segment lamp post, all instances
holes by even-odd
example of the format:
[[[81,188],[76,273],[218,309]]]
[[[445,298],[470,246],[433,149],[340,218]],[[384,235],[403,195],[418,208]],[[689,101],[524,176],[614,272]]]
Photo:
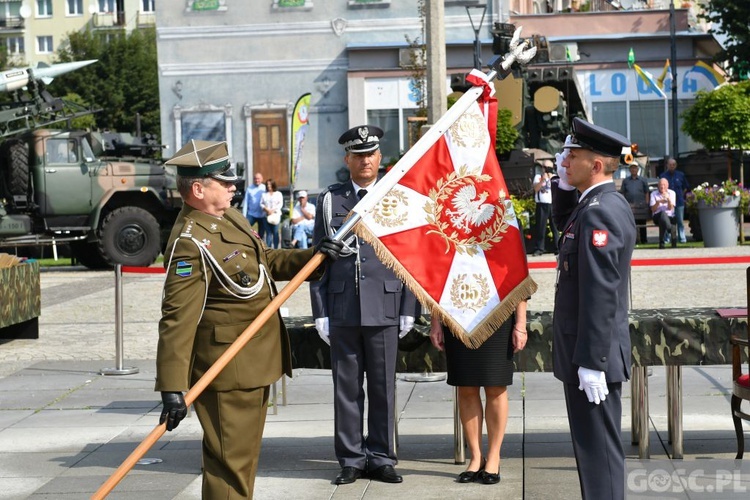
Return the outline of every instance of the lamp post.
[[[487,8],[486,4],[479,5],[466,5],[465,7],[470,20],[475,37],[474,44],[474,69],[481,69],[482,65],[481,58],[481,46],[479,38],[479,33],[481,29]],[[475,18],[479,21],[475,23]]]

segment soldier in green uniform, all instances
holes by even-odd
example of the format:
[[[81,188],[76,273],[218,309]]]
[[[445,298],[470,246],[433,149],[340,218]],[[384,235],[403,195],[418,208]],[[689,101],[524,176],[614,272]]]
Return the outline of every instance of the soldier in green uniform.
[[[166,278],[162,305],[157,356],[156,390],[161,392],[163,407],[160,419],[171,432],[185,416],[187,410],[183,395],[212,365],[271,301],[276,292],[274,280],[290,280],[310,259],[316,250],[276,250],[267,248],[240,212],[230,206],[237,177],[230,165],[226,142],[191,141],[166,163],[177,167],[177,183],[184,205],[172,231],[165,255]],[[269,320],[198,397],[193,404],[203,430],[203,499],[252,498],[270,385],[284,373],[291,377],[291,360],[288,335],[279,313]],[[328,238],[316,248],[332,259],[338,258],[343,244]],[[312,277],[320,278],[322,267]]]

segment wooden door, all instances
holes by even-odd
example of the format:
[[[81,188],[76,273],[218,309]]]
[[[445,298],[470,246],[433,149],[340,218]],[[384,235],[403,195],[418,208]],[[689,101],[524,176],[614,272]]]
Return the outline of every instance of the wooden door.
[[[286,119],[286,112],[281,110],[277,111],[270,110],[268,111],[256,111],[252,113],[253,133],[253,163],[254,171],[262,173],[264,179],[272,179],[276,182],[277,188],[286,187],[290,184],[289,173],[288,147]]]

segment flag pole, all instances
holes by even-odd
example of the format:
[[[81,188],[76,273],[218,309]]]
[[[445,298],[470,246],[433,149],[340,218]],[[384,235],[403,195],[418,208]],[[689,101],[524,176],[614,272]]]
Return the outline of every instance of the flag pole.
[[[478,85],[471,88],[433,125],[425,133],[372,189],[368,189],[368,195],[361,199],[351,211],[357,214],[367,214],[403,177],[430,148],[441,138],[458,119],[478,98],[484,92],[484,86]],[[511,67],[513,63],[526,64],[536,55],[536,47],[528,48],[528,40],[520,41],[521,26],[515,30],[510,46],[510,51],[503,56],[497,56],[489,62],[490,72],[484,75],[488,84],[498,77],[502,79],[511,73]]]
[[[338,241],[343,240],[361,219],[363,213],[370,211],[439,139],[461,115],[465,112],[484,90],[484,86],[473,86],[420,139],[375,186],[373,190],[352,209],[352,215],[331,238]],[[236,355],[252,338],[280,307],[319,266],[325,260],[325,254],[316,253],[255,319],[191,388],[185,395],[185,403],[189,407]],[[162,423],[156,426],[148,435],[91,497],[92,500],[100,500],[106,497],[113,489],[166,431],[166,424]],[[496,56],[489,64],[491,71],[485,75],[488,83],[499,76],[503,78],[510,74],[513,63],[526,64],[536,54],[536,47],[528,48],[528,40],[520,41],[520,26],[515,32],[510,44],[510,51],[503,56]]]
[[[253,337],[268,320],[277,312],[280,307],[318,267],[325,260],[325,254],[316,253],[307,263],[277,295],[255,319],[191,388],[185,395],[185,403],[189,407],[236,355]],[[150,433],[91,497],[92,500],[99,500],[105,498],[113,489],[166,431],[166,422],[156,426]]]

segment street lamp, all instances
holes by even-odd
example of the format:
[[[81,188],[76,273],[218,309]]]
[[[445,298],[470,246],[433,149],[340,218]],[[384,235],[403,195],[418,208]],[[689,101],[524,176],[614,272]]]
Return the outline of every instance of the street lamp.
[[[471,23],[472,29],[475,35],[474,46],[474,68],[481,70],[482,64],[480,57],[481,55],[481,46],[479,38],[479,33],[481,29],[486,11],[486,4],[482,4],[478,5],[466,5],[465,7]],[[475,23],[475,19],[479,19],[477,23]]]

